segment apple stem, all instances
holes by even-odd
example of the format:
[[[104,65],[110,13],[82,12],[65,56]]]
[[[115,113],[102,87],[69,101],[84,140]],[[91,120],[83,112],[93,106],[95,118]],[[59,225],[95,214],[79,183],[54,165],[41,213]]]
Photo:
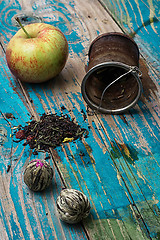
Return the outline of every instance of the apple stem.
[[[23,31],[24,31],[28,38],[32,38],[31,37],[25,29],[23,25],[21,23],[19,18],[17,16],[15,19],[19,24]]]

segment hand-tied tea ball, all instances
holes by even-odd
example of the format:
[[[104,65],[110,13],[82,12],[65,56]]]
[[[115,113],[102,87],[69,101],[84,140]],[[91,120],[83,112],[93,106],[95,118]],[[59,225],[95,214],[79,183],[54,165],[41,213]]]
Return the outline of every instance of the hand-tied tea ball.
[[[36,191],[41,191],[47,188],[51,183],[53,176],[53,170],[52,168],[45,160],[35,159],[36,160],[32,160],[27,166],[24,172],[24,181],[26,185],[31,189],[29,190]]]
[[[80,222],[83,218],[85,218],[89,215],[90,211],[90,204],[88,198],[81,192],[77,190],[73,189],[63,189],[60,194],[60,195],[57,199],[56,203],[59,216],[60,219],[65,222],[68,223],[72,224]]]

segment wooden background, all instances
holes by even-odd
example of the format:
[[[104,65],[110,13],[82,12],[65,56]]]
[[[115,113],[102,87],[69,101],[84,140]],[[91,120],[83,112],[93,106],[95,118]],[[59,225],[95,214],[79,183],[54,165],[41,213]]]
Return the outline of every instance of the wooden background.
[[[100,0],[105,7],[111,13],[113,17],[122,29],[127,33],[133,37],[139,46],[141,52],[149,64],[153,67],[159,77],[160,73],[160,67],[159,63],[160,55],[160,5],[159,0],[129,0]]]
[[[102,239],[136,239],[160,239],[160,190],[159,186],[160,176],[159,129],[160,122],[159,97],[159,13],[158,0],[145,2],[139,0],[117,1],[102,1],[105,7],[97,0],[58,0],[54,1],[46,0],[7,0],[0,3],[1,14],[0,21],[0,113],[0,239],[68,239]],[[88,114],[86,104],[81,95],[81,83],[85,73],[85,66],[88,61],[87,55],[90,43],[100,33],[110,32],[123,30],[131,34],[139,45],[142,55],[140,61],[140,68],[143,74],[143,94],[137,105],[125,114],[121,115]],[[5,50],[8,42],[18,29],[14,19],[15,15],[22,16],[23,14],[29,16],[27,20],[33,22],[37,17],[48,23],[55,25],[63,31],[69,43],[69,58],[65,67],[59,76],[55,79],[43,84],[25,84],[14,78],[7,66],[5,56]],[[49,189],[41,193],[30,192],[23,181],[23,172],[27,163],[35,158],[28,146],[24,147],[21,143],[13,142],[15,127],[19,125],[25,126],[27,121],[34,119],[38,120],[40,115],[45,113],[67,114],[83,127],[89,130],[89,137],[75,142],[64,144],[54,150],[52,149],[50,154],[40,152],[37,158],[49,157],[48,161],[54,167],[54,177],[53,182]],[[92,207],[90,216],[80,224],[72,225],[65,224],[58,219],[55,202],[61,190],[65,186],[79,190],[88,196]],[[105,6],[109,10],[118,23],[118,25],[107,12]],[[7,169],[10,164],[12,169]],[[147,26],[148,17],[150,22]],[[23,24],[29,23],[24,20]]]

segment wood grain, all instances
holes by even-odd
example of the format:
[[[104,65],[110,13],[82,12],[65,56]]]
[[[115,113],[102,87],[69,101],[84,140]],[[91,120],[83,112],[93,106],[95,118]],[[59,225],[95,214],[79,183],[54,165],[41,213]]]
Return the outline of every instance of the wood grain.
[[[159,4],[159,0],[146,0],[148,1],[140,0],[125,0],[127,1],[121,0],[112,1],[104,0],[99,0],[108,10],[123,30],[125,32],[131,35],[136,41],[140,48],[141,52],[145,58],[154,69],[159,77],[160,73],[159,61],[160,57],[160,48],[159,44],[160,40],[160,25]]]
[[[16,119],[8,120],[14,126],[21,124],[25,125],[32,115],[36,120],[43,113],[67,114],[83,127],[89,130],[89,137],[80,141],[65,144],[55,150],[51,150],[52,159],[51,163],[55,168],[54,186],[43,194],[35,194],[27,190],[22,181],[22,171],[29,159],[33,158],[32,152],[26,147],[14,144],[12,151],[12,156],[17,159],[12,165],[10,173],[6,173],[6,168],[10,161],[9,155],[12,142],[10,135],[10,126],[2,114],[1,120],[4,132],[7,132],[7,138],[3,136],[5,143],[1,152],[1,179],[3,187],[1,193],[3,197],[1,201],[1,213],[3,217],[1,223],[3,235],[12,239],[24,239],[27,235],[29,239],[88,239],[114,239],[156,239],[160,232],[159,203],[160,192],[157,183],[160,176],[158,143],[159,145],[159,89],[157,75],[142,59],[140,63],[143,73],[143,80],[144,91],[140,101],[135,107],[124,115],[104,115],[97,113],[91,116],[87,111],[87,107],[81,95],[81,83],[85,73],[85,66],[88,60],[87,55],[90,43],[98,34],[113,31],[121,31],[103,7],[96,0],[79,1],[63,0],[54,2],[41,0],[42,1],[6,1],[1,4],[1,46],[4,51],[9,40],[17,30],[14,19],[15,14],[34,14],[39,17],[45,22],[55,25],[63,31],[68,41],[70,52],[68,61],[62,73],[53,80],[40,85],[25,84],[20,82],[13,77],[6,65],[4,52],[1,53],[1,113],[11,112]],[[80,226],[68,226],[59,221],[56,214],[55,201],[63,185],[61,179],[67,187],[83,191],[88,197],[92,206],[91,214],[83,223],[85,230]],[[40,153],[38,158],[44,158],[44,154]],[[8,96],[12,97],[7,101]],[[12,184],[12,177],[15,183]]]
[[[6,74],[6,70],[9,71],[3,63],[3,58],[1,58],[0,69],[1,67],[1,81],[0,85],[1,99],[0,134],[0,160],[1,164],[0,173],[0,180],[1,186],[0,191],[1,201],[0,199],[1,219],[1,239],[67,239],[88,239],[81,225],[71,226],[70,227],[65,225],[59,220],[56,209],[56,200],[61,190],[64,186],[51,159],[51,156],[46,154],[40,153],[38,157],[43,159],[47,157],[49,161],[54,169],[54,174],[52,186],[46,191],[42,193],[34,193],[28,190],[23,181],[23,172],[27,163],[31,160],[35,158],[32,154],[32,151],[20,144],[14,143],[11,136],[15,131],[14,128],[20,124],[24,125],[30,119],[32,112],[29,112],[25,105],[29,106],[28,104],[23,102],[21,96],[22,93],[19,86],[13,87],[11,79],[13,80],[10,73]],[[7,113],[12,114],[13,118],[7,118]],[[12,167],[8,173],[7,171],[9,165]]]

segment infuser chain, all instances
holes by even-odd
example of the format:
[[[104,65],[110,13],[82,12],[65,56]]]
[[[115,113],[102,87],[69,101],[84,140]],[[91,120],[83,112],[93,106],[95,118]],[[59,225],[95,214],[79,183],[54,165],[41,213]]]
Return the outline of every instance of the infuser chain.
[[[138,77],[142,77],[142,73],[138,67],[136,66],[130,66],[130,70],[131,68],[133,73],[134,72],[137,73]]]

